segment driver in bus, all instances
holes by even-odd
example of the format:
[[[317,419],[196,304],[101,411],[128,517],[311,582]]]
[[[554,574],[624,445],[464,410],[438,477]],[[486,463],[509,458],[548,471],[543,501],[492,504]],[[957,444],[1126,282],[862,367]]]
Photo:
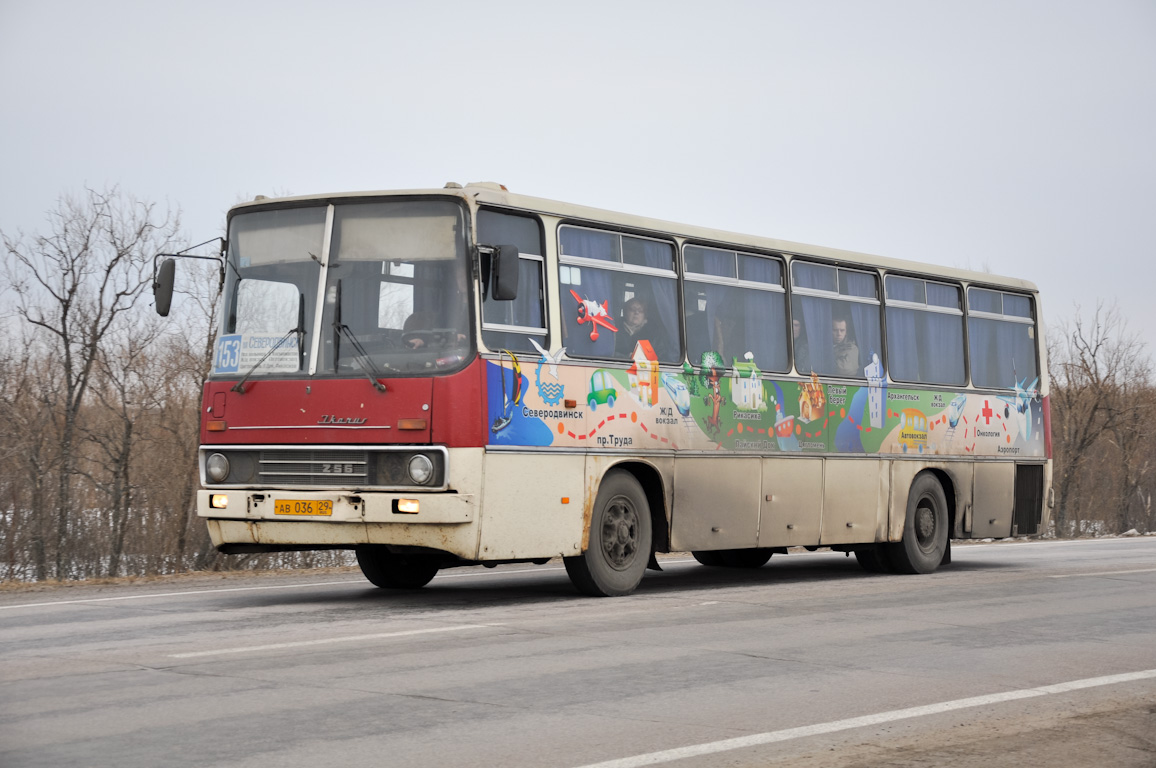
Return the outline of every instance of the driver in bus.
[[[449,328],[457,331],[453,345],[447,340],[442,342],[443,345],[459,346],[464,345],[468,338],[464,331],[467,324],[466,312],[468,305],[464,273],[458,272],[456,282],[456,294],[449,298],[447,311],[440,312],[428,311],[415,311],[403,323],[403,332],[414,334],[407,338],[403,336],[405,345],[412,349],[417,350],[428,346],[425,332]]]

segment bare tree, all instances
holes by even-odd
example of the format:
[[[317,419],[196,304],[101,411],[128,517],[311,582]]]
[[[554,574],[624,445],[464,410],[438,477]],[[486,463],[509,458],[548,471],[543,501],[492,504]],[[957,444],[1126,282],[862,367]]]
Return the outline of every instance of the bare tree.
[[[81,428],[87,442],[96,449],[88,462],[93,469],[83,472],[102,494],[107,525],[108,540],[101,560],[107,560],[107,576],[116,576],[119,571],[136,496],[133,475],[136,453],[149,422],[146,417],[149,409],[155,402],[159,369],[153,361],[154,346],[163,331],[157,317],[144,313],[128,314],[97,352],[96,374],[90,387],[97,402],[96,411]]]
[[[67,576],[66,550],[75,475],[78,421],[102,343],[117,319],[134,308],[151,276],[151,257],[158,252],[168,249],[179,233],[179,213],[157,211],[154,204],[134,199],[115,188],[103,191],[89,189],[80,197],[64,197],[49,215],[49,234],[30,237],[3,235],[9,280],[17,298],[17,315],[40,334],[42,342],[51,352],[61,396],[56,413],[58,419],[59,453],[55,525],[53,530],[54,574],[58,579]]]
[[[1121,401],[1120,414],[1108,438],[1117,451],[1116,477],[1118,491],[1114,494],[1120,506],[1120,519],[1119,528],[1123,531],[1139,527],[1151,531],[1151,491],[1149,485],[1152,478],[1155,434],[1152,417],[1156,412],[1156,393],[1149,383],[1151,367],[1147,360],[1141,360],[1139,367],[1123,380],[1118,396]]]
[[[1088,323],[1078,311],[1071,324],[1061,324],[1048,348],[1053,383],[1051,400],[1055,417],[1053,425],[1058,500],[1055,521],[1057,535],[1065,535],[1071,522],[1077,535],[1082,527],[1078,494],[1085,466],[1095,461],[1097,448],[1112,439],[1123,440],[1131,450],[1134,442],[1129,434],[1141,417],[1137,395],[1148,383],[1150,364],[1140,338],[1128,334],[1125,321],[1115,307],[1106,308],[1100,303]]]

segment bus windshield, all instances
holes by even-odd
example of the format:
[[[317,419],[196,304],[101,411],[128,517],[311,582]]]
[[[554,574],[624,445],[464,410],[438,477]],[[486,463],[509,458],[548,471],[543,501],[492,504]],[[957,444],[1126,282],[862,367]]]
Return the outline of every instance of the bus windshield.
[[[324,206],[260,211],[235,215],[230,229],[229,270],[223,326],[213,370],[214,375],[358,375],[371,370],[373,375],[424,374],[458,368],[470,356],[468,271],[464,212],[452,201],[403,201],[338,203],[333,209],[328,254],[324,253],[328,208]]]

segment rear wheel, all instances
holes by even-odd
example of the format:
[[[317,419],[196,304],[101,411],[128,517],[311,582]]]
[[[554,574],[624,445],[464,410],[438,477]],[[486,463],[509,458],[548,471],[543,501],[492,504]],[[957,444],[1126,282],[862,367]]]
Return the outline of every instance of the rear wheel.
[[[572,582],[581,593],[594,596],[620,596],[633,592],[641,581],[651,554],[651,518],[646,496],[637,480],[626,471],[610,471],[603,479],[593,507],[588,546],[583,555],[564,558],[565,567]]]
[[[365,577],[377,587],[392,589],[418,589],[429,583],[439,570],[437,563],[425,556],[393,553],[383,546],[377,545],[364,545],[356,548],[357,561]]]
[[[910,490],[907,505],[903,537],[901,541],[887,546],[889,559],[895,570],[902,573],[930,573],[935,571],[944,559],[947,550],[949,530],[946,498],[943,489],[936,477],[927,471],[916,476]]]
[[[889,573],[893,571],[889,558],[886,543],[854,550],[859,564],[864,570],[875,573]]]

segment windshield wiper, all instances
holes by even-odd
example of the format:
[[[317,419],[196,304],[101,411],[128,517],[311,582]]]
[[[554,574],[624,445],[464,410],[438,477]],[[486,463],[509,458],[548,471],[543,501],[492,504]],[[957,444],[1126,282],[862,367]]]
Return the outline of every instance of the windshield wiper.
[[[378,379],[382,376],[379,372],[361,343],[348,326],[342,323],[342,281],[338,279],[336,285],[336,290],[333,327],[334,331],[334,369],[337,370],[340,359],[340,342],[342,334],[350,341],[357,353],[354,359],[364,372],[375,389],[383,393],[388,390]]]
[[[241,394],[245,394],[244,384],[257,369],[294,334],[297,334],[298,342],[298,369],[300,369],[303,355],[303,338],[306,332],[304,328],[305,298],[303,294],[299,294],[299,308],[297,325],[285,333],[249,370],[230,390]]]

